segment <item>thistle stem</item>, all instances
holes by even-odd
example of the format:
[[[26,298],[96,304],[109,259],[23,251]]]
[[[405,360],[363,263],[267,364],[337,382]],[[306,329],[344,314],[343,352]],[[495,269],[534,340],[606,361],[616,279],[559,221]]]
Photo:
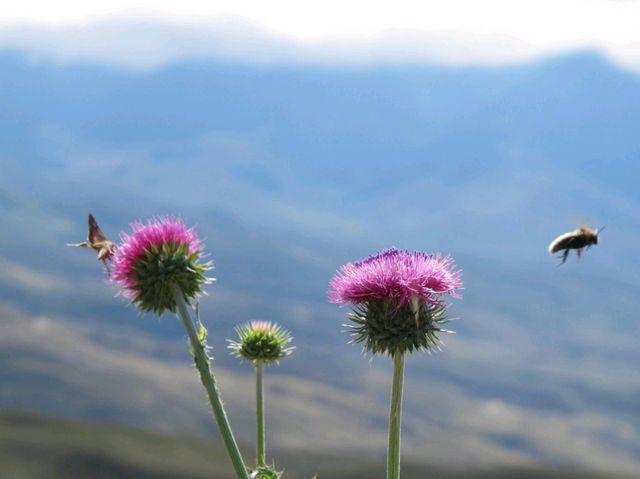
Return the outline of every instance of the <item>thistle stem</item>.
[[[257,424],[256,451],[256,455],[257,467],[264,467],[266,458],[265,418],[264,415],[264,388],[263,384],[264,368],[264,363],[261,359],[256,362],[256,420]]]
[[[188,335],[191,346],[194,361],[199,373],[201,381],[207,393],[213,413],[238,479],[250,479],[247,470],[229,424],[215,379],[210,368],[210,359],[206,350],[206,343],[199,338],[182,292],[178,286],[173,284],[171,289],[177,306],[177,316],[182,320]]]
[[[387,464],[387,479],[400,479],[400,444],[401,422],[402,399],[403,391],[404,361],[404,353],[396,351],[393,355],[393,377],[389,417],[389,426]]]

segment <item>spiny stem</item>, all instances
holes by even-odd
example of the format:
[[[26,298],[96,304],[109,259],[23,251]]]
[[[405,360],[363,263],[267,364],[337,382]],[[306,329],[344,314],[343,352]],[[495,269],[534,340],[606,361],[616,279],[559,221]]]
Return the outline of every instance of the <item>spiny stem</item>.
[[[404,353],[396,351],[393,355],[393,379],[391,393],[391,397],[389,419],[388,447],[387,462],[387,479],[400,479],[400,444],[401,422],[402,397],[403,393],[404,357]]]
[[[177,305],[177,315],[182,320],[188,335],[191,346],[194,361],[199,373],[201,381],[208,395],[212,410],[238,479],[249,479],[249,475],[230,427],[214,377],[210,369],[210,362],[204,339],[200,339],[192,321],[183,293],[177,285],[173,284],[171,289]]]
[[[256,455],[257,467],[265,466],[266,456],[265,420],[264,413],[264,389],[263,385],[264,367],[264,362],[261,360],[256,360],[256,416],[257,428],[256,449],[257,447]]]

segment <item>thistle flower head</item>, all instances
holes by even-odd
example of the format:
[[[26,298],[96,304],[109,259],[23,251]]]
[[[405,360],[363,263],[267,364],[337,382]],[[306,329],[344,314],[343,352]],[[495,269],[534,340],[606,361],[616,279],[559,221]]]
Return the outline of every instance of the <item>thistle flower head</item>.
[[[204,275],[212,267],[210,262],[200,262],[202,255],[203,245],[192,228],[188,228],[180,219],[168,217],[151,218],[146,224],[135,222],[131,224],[132,234],[121,233],[121,243],[114,252],[111,280],[120,287],[124,295],[143,311],[151,311],[161,315],[166,309],[175,313],[176,305],[171,289],[173,283],[178,286],[188,302],[202,292],[202,286],[212,280]]]
[[[239,341],[228,340],[229,344],[229,348],[234,356],[248,360],[254,363],[261,361],[267,364],[276,362],[292,353],[294,347],[286,347],[291,342],[292,338],[290,333],[276,324],[269,321],[253,321],[235,328],[239,338]]]
[[[432,303],[437,302],[436,295],[447,294],[457,296],[456,291],[462,288],[461,273],[455,270],[452,258],[437,254],[431,255],[420,252],[410,252],[392,248],[380,252],[365,259],[342,266],[330,283],[329,301],[334,303],[343,304],[347,303],[358,304],[374,300],[390,301],[402,305],[407,304],[414,297]]]
[[[341,267],[329,283],[329,302],[355,305],[350,317],[355,324],[351,330],[355,342],[363,342],[366,349],[374,353],[390,353],[429,349],[438,344],[437,333],[442,330],[439,326],[447,322],[445,315],[446,307],[443,301],[443,295],[459,296],[457,291],[462,289],[461,271],[456,270],[452,258],[438,254],[428,254],[391,248],[354,263],[349,263]]]

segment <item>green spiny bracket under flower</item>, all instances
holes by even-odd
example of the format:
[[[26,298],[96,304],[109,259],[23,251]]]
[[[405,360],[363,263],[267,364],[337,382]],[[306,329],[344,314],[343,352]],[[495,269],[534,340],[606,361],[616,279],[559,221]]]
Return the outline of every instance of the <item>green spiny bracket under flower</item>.
[[[441,332],[450,332],[440,327],[450,321],[445,315],[446,309],[445,304],[434,304],[422,302],[416,308],[410,303],[401,306],[381,300],[374,300],[355,306],[349,318],[354,324],[348,326],[354,343],[363,343],[364,349],[375,354],[387,354],[392,355],[397,352],[427,351],[441,343],[437,335]]]
[[[279,479],[283,476],[283,471],[276,471],[273,464],[270,466],[260,466],[255,470],[251,472],[250,477],[252,479]]]
[[[258,361],[268,364],[276,362],[292,353],[295,347],[286,347],[292,341],[292,336],[288,331],[277,325],[269,321],[253,321],[235,328],[239,338],[239,341],[228,340],[229,344],[228,346],[234,356],[250,361],[255,364]]]

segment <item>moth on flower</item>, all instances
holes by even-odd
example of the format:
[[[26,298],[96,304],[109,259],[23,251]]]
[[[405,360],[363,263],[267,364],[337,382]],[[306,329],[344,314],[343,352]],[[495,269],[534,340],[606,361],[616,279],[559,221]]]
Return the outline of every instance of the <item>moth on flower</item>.
[[[116,244],[108,239],[99,226],[97,222],[90,212],[88,215],[88,228],[87,241],[80,243],[67,243],[67,246],[82,247],[92,249],[97,252],[97,259],[103,262],[108,271],[109,269],[108,262],[112,257],[116,248]]]

